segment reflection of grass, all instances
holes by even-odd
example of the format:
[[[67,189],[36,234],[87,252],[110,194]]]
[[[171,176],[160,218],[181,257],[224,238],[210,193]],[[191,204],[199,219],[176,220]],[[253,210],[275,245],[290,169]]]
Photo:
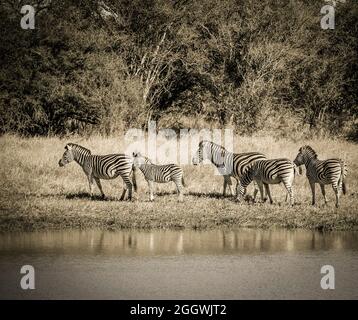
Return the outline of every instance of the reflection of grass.
[[[148,202],[147,185],[139,171],[138,180],[139,189],[133,202],[117,201],[122,191],[122,182],[120,178],[110,181],[103,181],[103,187],[107,197],[106,201],[102,201],[97,190],[94,199],[89,198],[86,179],[80,167],[76,164],[72,164],[65,168],[59,168],[57,163],[62,154],[66,141],[55,138],[38,138],[24,139],[12,136],[2,136],[0,140],[1,151],[0,184],[0,230],[30,230],[44,228],[58,228],[73,227],[77,228],[96,227],[113,229],[126,228],[211,228],[220,226],[275,227],[346,230],[351,229],[358,229],[358,212],[357,173],[358,147],[351,143],[325,140],[308,141],[317,151],[322,159],[338,155],[349,162],[348,195],[341,198],[341,207],[335,210],[333,190],[327,186],[327,191],[330,202],[328,206],[324,206],[318,185],[316,189],[319,204],[313,208],[310,204],[311,196],[306,176],[296,177],[295,186],[297,205],[290,207],[284,203],[285,195],[283,186],[272,186],[272,193],[275,201],[275,205],[246,203],[241,205],[233,201],[231,197],[222,198],[222,177],[213,175],[212,166],[183,166],[187,185],[184,203],[178,203],[174,185],[163,184],[157,186],[157,195],[154,203]],[[235,150],[243,152],[253,150],[264,152],[269,157],[287,157],[293,159],[302,143],[283,140],[275,141],[268,137],[258,138],[236,138]],[[87,140],[71,138],[71,142],[78,142],[101,154],[118,152],[122,150],[117,138],[106,138],[94,137]]]

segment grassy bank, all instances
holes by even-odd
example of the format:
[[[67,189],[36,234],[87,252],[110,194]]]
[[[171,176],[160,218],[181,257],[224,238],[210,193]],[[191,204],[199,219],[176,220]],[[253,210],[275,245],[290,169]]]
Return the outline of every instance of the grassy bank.
[[[319,203],[314,207],[310,206],[311,196],[306,176],[297,177],[295,183],[295,196],[298,204],[291,208],[284,202],[285,194],[283,186],[272,186],[272,193],[276,204],[238,204],[229,197],[222,198],[222,177],[213,175],[213,166],[207,165],[196,167],[190,165],[184,166],[187,186],[183,204],[178,202],[174,190],[174,185],[158,185],[156,201],[152,203],[147,201],[147,186],[141,174],[138,172],[138,191],[133,202],[116,201],[122,190],[122,180],[103,181],[102,185],[108,197],[107,201],[89,199],[86,177],[79,166],[74,163],[64,168],[58,168],[58,160],[62,155],[66,142],[76,142],[85,146],[100,154],[119,152],[125,150],[120,137],[106,138],[101,137],[64,139],[54,138],[31,138],[27,139],[7,135],[0,137],[1,158],[0,177],[0,231],[72,228],[88,228],[92,227],[108,229],[135,228],[209,228],[234,226],[268,228],[275,227],[332,230],[358,230],[358,173],[358,146],[347,142],[328,140],[317,140],[294,142],[282,139],[277,141],[269,137],[235,137],[235,151],[242,152],[254,150],[264,152],[270,158],[287,157],[293,159],[301,145],[307,143],[314,147],[322,159],[338,155],[349,163],[348,186],[348,194],[341,198],[341,206],[338,210],[334,206],[334,194],[330,187],[327,188],[329,202],[328,206],[324,206],[318,185],[316,190]],[[95,188],[96,194],[100,192]]]

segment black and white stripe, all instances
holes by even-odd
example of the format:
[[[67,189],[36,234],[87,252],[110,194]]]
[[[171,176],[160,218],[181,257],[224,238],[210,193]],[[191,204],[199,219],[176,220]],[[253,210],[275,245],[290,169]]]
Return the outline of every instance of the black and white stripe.
[[[312,205],[315,205],[315,184],[319,182],[325,203],[327,203],[327,200],[325,192],[325,185],[330,184],[335,192],[336,198],[336,207],[339,207],[339,199],[341,191],[343,190],[343,194],[346,194],[346,188],[345,179],[348,171],[346,163],[342,160],[337,158],[324,160],[319,160],[316,152],[310,146],[306,145],[299,149],[299,151],[294,161],[297,166],[304,164],[306,168],[306,174],[309,181],[312,193]]]
[[[133,168],[132,158],[123,154],[97,155],[92,155],[90,150],[76,144],[68,143],[65,147],[65,151],[59,162],[59,166],[64,166],[74,160],[81,166],[88,179],[91,197],[93,196],[93,180],[95,181],[100,191],[103,199],[105,196],[101,184],[100,179],[114,179],[121,175],[124,182],[124,188],[120,200],[123,200],[128,188],[128,199],[132,199],[132,185],[136,191],[136,183],[135,172]],[[131,183],[130,176],[133,169],[132,179]]]
[[[228,151],[223,147],[210,141],[203,140],[199,144],[198,149],[194,156],[192,161],[195,166],[200,163],[204,160],[208,160],[212,162],[217,168],[219,172],[223,175],[224,179],[223,194],[225,197],[227,185],[229,188],[232,195],[231,181],[231,177],[235,178],[237,182],[236,191],[236,196],[238,196],[238,180],[246,171],[248,167],[256,161],[266,159],[266,156],[263,154],[258,152],[238,153],[233,153]],[[255,185],[254,200],[258,191]]]
[[[247,187],[252,181],[256,181],[260,190],[261,196],[262,201],[263,199],[263,187],[265,187],[266,192],[272,205],[273,201],[269,189],[269,184],[276,184],[283,183],[287,191],[288,197],[289,195],[291,205],[295,204],[294,203],[293,191],[292,187],[295,175],[296,167],[294,163],[288,159],[281,159],[259,160],[250,165],[248,169],[241,177],[239,181],[239,200],[241,200],[245,193]]]
[[[175,164],[157,165],[153,164],[148,158],[143,156],[139,153],[133,153],[134,160],[133,161],[133,166],[141,170],[145,178],[148,183],[150,194],[150,201],[154,201],[154,187],[153,183],[167,183],[172,181],[175,183],[179,197],[179,201],[183,201],[183,189],[185,185],[184,181],[183,172],[182,168]]]

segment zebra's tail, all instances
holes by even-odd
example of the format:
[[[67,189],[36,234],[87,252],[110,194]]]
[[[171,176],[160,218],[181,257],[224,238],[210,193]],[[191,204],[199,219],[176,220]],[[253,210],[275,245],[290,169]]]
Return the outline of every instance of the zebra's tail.
[[[181,181],[183,186],[186,187],[187,187],[187,186],[184,180],[184,176],[183,175]]]
[[[341,172],[340,181],[342,184],[342,191],[344,195],[347,193],[347,187],[345,181],[346,170],[346,166],[344,162],[345,161],[341,161]]]
[[[132,171],[132,183],[134,191],[137,192],[137,188],[136,177],[136,170],[138,169],[133,166]]]

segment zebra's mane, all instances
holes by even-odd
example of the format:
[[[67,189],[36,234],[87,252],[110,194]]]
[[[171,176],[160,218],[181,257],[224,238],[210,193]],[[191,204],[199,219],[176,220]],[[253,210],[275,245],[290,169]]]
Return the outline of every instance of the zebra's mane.
[[[84,152],[89,155],[91,155],[91,151],[88,149],[84,147],[77,144],[71,143],[69,143],[65,146],[69,146],[75,150],[83,151]]]
[[[153,164],[151,160],[147,157],[146,156],[142,156],[145,160],[145,164]]]
[[[315,158],[319,157],[318,156],[316,152],[311,146],[307,145],[304,146],[300,149],[303,150],[307,150],[309,154],[313,156]]]
[[[226,152],[224,153],[230,152],[227,149],[220,145],[208,140],[202,140],[199,144],[199,146],[203,147],[204,144],[207,144],[211,146],[211,147],[214,146],[215,146],[221,149],[221,152]]]
[[[149,157],[144,156],[139,153],[133,153],[133,157],[136,158],[142,158],[144,159],[144,163],[142,164],[153,164],[151,160],[152,159],[147,158]]]

